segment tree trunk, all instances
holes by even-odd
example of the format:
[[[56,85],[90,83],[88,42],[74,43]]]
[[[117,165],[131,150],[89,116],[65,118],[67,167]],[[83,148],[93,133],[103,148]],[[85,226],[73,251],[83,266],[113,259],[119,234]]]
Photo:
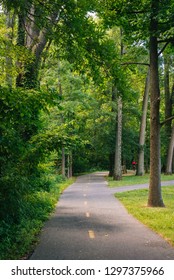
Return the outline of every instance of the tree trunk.
[[[66,176],[65,163],[66,159],[65,161],[65,150],[66,149],[62,148],[62,175],[65,176]]]
[[[150,36],[150,96],[151,94],[150,103],[150,134],[150,183],[149,187],[148,206],[157,207],[163,207],[164,205],[162,198],[161,189],[161,166],[160,143],[160,117],[159,113],[160,105],[160,93],[159,84],[158,61],[158,48],[157,38],[158,24],[157,20],[158,10],[159,1],[152,0],[152,6],[151,11],[152,9],[150,28],[151,35]]]
[[[166,174],[171,175],[172,173],[172,163],[174,155],[174,126],[173,124],[171,138],[170,140],[168,152],[167,158],[166,173]]]
[[[45,29],[41,30],[40,31],[35,23],[35,14],[37,13],[35,9],[33,4],[31,8],[30,15],[29,14],[28,19],[25,23],[26,33],[26,41],[25,45],[31,52],[33,56],[33,57],[32,61],[27,63],[25,67],[24,80],[24,86],[27,88],[35,88],[39,87],[38,75],[41,61],[41,56],[44,49],[47,43],[47,40],[46,35],[47,31]]]
[[[22,13],[19,15],[18,32],[18,45],[26,47],[31,53],[33,55],[33,59],[21,66],[21,69],[23,68],[23,71],[21,70],[21,74],[20,72],[18,76],[16,82],[17,86],[22,86],[26,88],[30,88],[30,89],[39,87],[38,77],[39,69],[41,61],[41,56],[46,46],[48,40],[47,39],[48,30],[44,29],[40,30],[37,25],[34,18],[38,16],[37,10],[35,8],[34,4],[31,4],[30,10],[27,16],[24,17]],[[50,19],[53,24],[54,24],[56,18],[58,13],[54,13]]]
[[[9,44],[6,44],[6,54],[7,52],[6,61],[6,81],[8,86],[11,87],[12,87],[13,83],[12,66],[12,59],[10,55],[9,57],[9,50],[10,52]],[[15,20],[15,16],[14,12],[12,15],[10,12],[5,12],[6,16],[6,26],[8,30],[7,35],[8,40],[12,43],[13,37],[13,32]]]
[[[18,29],[17,40],[17,44],[18,46],[22,46],[22,48],[25,44],[25,31],[24,20],[25,22],[24,16],[21,11],[20,13],[19,11],[18,18]],[[23,68],[23,63],[18,61],[17,64],[17,66],[19,70],[16,80],[16,86],[19,87],[23,87],[23,77],[24,73]]]
[[[72,176],[72,152],[69,152],[67,162],[68,160],[68,176],[66,177],[71,178]]]
[[[114,168],[115,154],[115,150],[111,150],[109,156],[109,177],[113,177],[114,175]],[[112,85],[112,90],[111,88],[112,92],[111,91],[112,95],[112,109],[111,109],[113,113],[117,114],[116,111],[116,107],[117,93],[117,89],[115,85]],[[117,133],[115,133],[116,125],[114,126],[115,125],[111,126],[113,127],[112,131],[113,135]],[[116,122],[116,118],[115,116],[115,120]],[[112,144],[111,146],[113,146]],[[112,121],[113,123],[113,120]]]
[[[138,162],[137,175],[140,176],[144,175],[145,171],[144,170],[144,148],[145,142],[146,124],[147,117],[148,101],[149,97],[150,79],[150,69],[148,69],[148,71],[146,79],[144,94],[143,101],[142,115],[140,129],[139,146],[139,155]]]
[[[164,81],[165,99],[165,119],[167,119],[171,117],[172,115],[172,94],[170,92],[169,72],[170,58],[166,56],[164,59],[165,72],[164,77]],[[171,126],[172,120],[169,121],[165,123],[167,124],[165,124],[167,136],[170,137],[171,133]],[[173,93],[173,88],[172,91]]]
[[[170,92],[170,81],[169,72],[170,62],[170,58],[168,55],[164,55],[164,82],[165,100],[165,118],[166,120],[170,118],[172,115],[172,95]],[[168,161],[168,152],[171,134],[172,133],[172,129],[171,124],[172,124],[172,120],[170,120],[165,123],[165,144],[166,149],[165,152],[165,154],[166,162],[164,166],[165,173],[168,173],[168,168],[169,168]],[[173,92],[173,89],[172,90]],[[167,166],[168,164],[168,167]]]
[[[122,164],[121,160],[122,142],[122,100],[120,96],[118,98],[118,110],[117,115],[116,132],[116,138],[115,153],[115,157],[114,174],[113,179],[116,180],[121,180],[122,178]]]
[[[115,153],[114,170],[113,179],[116,180],[121,180],[122,178],[122,100],[121,96],[118,96],[117,93],[117,89],[115,88],[116,89],[115,94],[115,98],[117,101],[117,115],[116,126],[116,130],[115,149]],[[120,48],[121,46],[120,53],[121,58],[124,54],[124,47],[122,38],[123,36],[123,30],[124,29],[120,28]]]
[[[67,162],[68,166],[67,177],[70,178],[72,177],[72,154],[70,151],[67,156]]]

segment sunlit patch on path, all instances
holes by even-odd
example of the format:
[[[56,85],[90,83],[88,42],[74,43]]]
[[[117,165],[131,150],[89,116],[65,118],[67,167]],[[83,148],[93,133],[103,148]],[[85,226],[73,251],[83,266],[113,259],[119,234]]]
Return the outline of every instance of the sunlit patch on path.
[[[95,238],[95,234],[93,230],[89,230],[88,232],[89,236],[90,239],[94,239]]]

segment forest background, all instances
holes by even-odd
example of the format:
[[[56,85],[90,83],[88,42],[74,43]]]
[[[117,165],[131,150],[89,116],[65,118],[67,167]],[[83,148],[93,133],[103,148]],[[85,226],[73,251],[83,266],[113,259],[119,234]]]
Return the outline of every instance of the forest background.
[[[0,1],[1,6],[0,17],[0,175],[0,220],[1,258],[15,258],[25,254],[34,241],[34,237],[28,239],[31,234],[36,235],[41,225],[37,218],[40,214],[42,222],[48,215],[47,210],[51,211],[55,204],[52,194],[60,195],[62,189],[56,185],[75,174],[97,170],[108,170],[115,180],[121,180],[122,172],[132,168],[132,161],[137,161],[137,176],[150,171],[148,206],[164,206],[161,190],[161,172],[171,175],[174,171],[174,127],[173,120],[174,84],[174,65],[173,61],[174,39],[174,1],[137,0],[133,1],[120,1],[100,0],[96,1],[76,0],[28,0]],[[28,240],[26,245],[22,245],[24,237]]]

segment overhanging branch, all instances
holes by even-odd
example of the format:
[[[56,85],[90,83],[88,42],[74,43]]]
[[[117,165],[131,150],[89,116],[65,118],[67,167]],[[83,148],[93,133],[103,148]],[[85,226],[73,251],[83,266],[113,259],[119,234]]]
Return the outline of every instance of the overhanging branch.
[[[166,119],[162,122],[160,123],[161,127],[168,122],[174,119],[174,116],[172,116]]]
[[[166,42],[166,43],[163,47],[158,54],[159,57],[163,52],[167,46],[170,42]]]
[[[149,63],[145,63],[133,62],[125,62],[120,64],[122,65],[120,66],[129,65],[141,65],[150,67],[150,64]]]

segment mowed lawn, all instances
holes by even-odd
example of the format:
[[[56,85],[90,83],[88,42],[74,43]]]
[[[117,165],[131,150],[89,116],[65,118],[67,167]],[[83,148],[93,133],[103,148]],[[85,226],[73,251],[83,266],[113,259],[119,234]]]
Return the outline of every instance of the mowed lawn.
[[[161,208],[157,207],[158,208],[147,207],[148,189],[124,192],[125,193],[118,193],[115,195],[124,205],[127,209],[130,214],[131,214],[144,224],[159,234],[170,243],[174,246],[174,186],[167,187],[163,187],[162,192],[163,200],[165,204],[165,208]]]
[[[164,208],[154,207],[147,207],[148,193],[148,189],[137,190],[133,191],[129,191],[115,194],[116,197],[121,201],[128,211],[132,215],[144,224],[159,234],[171,244],[174,246],[174,186],[169,186],[165,187],[162,187],[162,195],[165,206]],[[149,179],[149,175],[146,175],[142,177],[132,176],[124,176],[122,181],[118,182],[115,182],[112,180],[109,181],[109,185],[112,187],[130,185],[148,183]],[[174,180],[174,175],[168,176],[162,175],[162,181]]]
[[[149,174],[145,174],[144,176],[135,176],[135,173],[132,171],[128,171],[128,173],[124,175],[123,176],[121,181],[113,181],[113,179],[112,177],[108,177],[108,181],[109,187],[116,187],[127,186],[131,185],[144,184],[149,182]],[[162,174],[161,176],[161,180],[163,181],[167,181],[174,180],[174,174],[172,175],[166,175]]]

